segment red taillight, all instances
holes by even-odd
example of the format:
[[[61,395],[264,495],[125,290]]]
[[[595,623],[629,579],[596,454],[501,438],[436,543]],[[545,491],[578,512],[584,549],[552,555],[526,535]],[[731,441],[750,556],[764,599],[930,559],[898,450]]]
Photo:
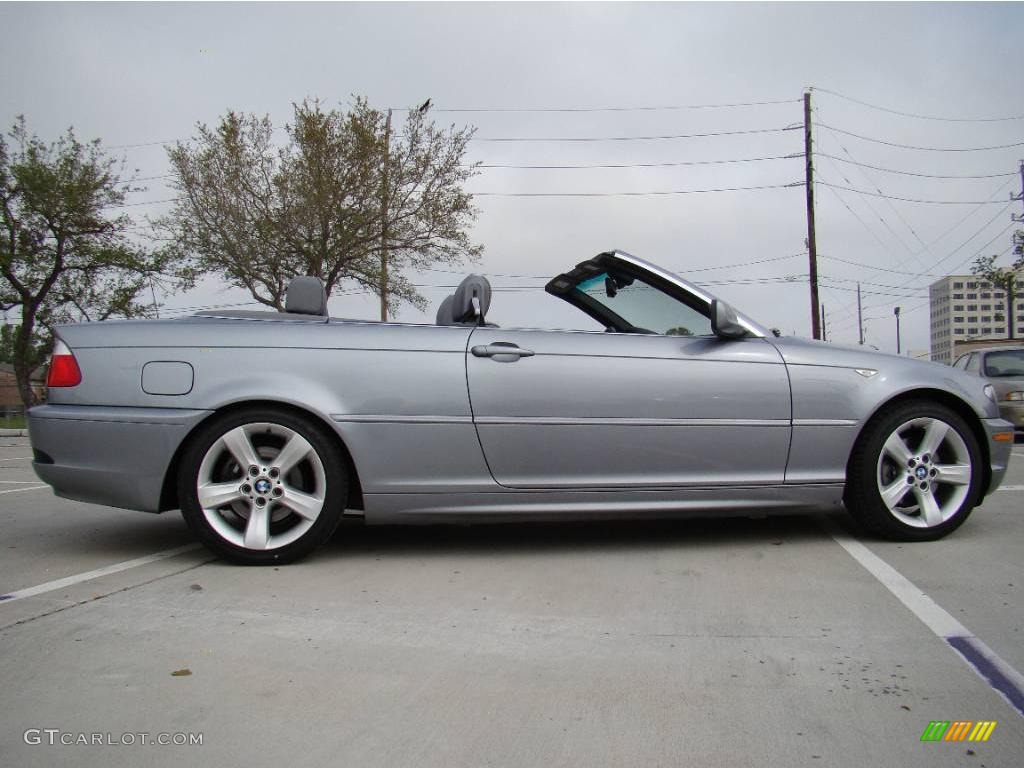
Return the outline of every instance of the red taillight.
[[[80,369],[74,356],[71,351],[63,341],[57,340],[55,343],[47,379],[47,387],[74,387],[81,383],[82,377]]]

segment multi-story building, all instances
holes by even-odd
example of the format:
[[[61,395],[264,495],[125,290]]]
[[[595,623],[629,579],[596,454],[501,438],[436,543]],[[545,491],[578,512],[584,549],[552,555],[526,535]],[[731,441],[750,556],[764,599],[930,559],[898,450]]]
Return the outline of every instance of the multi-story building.
[[[956,360],[956,344],[979,339],[1004,340],[1008,338],[1008,322],[1012,322],[1015,339],[1024,338],[1024,295],[1017,291],[1014,302],[1014,318],[1007,318],[1006,291],[974,275],[956,275],[944,277],[929,286],[930,302],[931,361],[951,364]],[[1018,279],[1024,289],[1024,274],[1018,271]]]

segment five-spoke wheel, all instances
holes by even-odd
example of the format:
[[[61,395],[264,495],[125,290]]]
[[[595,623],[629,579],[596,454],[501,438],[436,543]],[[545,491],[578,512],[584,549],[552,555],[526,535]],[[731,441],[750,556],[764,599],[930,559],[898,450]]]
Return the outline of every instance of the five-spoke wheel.
[[[346,480],[343,465],[329,435],[315,422],[287,411],[275,412],[246,410],[215,419],[201,431],[186,450],[179,479],[179,492],[184,517],[208,547],[234,560],[249,563],[286,562],[305,555],[332,534],[339,522],[344,503]]]
[[[867,426],[851,457],[844,499],[852,514],[868,528],[890,538],[905,539],[933,539],[944,535],[963,523],[980,496],[980,450],[972,431],[958,414],[940,404],[915,401],[899,405],[882,414]]]

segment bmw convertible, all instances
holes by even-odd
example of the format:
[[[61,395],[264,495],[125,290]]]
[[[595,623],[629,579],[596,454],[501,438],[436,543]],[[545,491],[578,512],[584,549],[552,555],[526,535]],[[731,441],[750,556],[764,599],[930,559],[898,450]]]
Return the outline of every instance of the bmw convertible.
[[[951,367],[797,338],[782,338],[700,288],[642,259],[616,251],[603,253],[550,280],[544,290],[587,315],[605,329],[588,331],[498,327],[492,320],[490,284],[471,274],[440,304],[435,324],[384,323],[328,317],[324,286],[314,277],[297,277],[289,286],[285,312],[211,311],[180,319],[83,323],[59,327],[48,377],[48,401],[28,413],[35,472],[61,497],[156,513],[179,508],[193,533],[211,550],[240,564],[282,563],[304,556],[332,535],[344,516],[360,517],[366,524],[749,514],[846,508],[864,529],[897,540],[934,540],[955,530],[1003,479],[1011,451],[1014,428],[1001,418],[991,384]]]

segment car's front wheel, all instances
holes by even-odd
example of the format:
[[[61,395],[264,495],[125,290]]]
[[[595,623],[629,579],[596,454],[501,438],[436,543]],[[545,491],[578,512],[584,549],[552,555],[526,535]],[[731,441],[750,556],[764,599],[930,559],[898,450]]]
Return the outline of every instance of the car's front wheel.
[[[347,491],[346,469],[330,436],[322,426],[306,417],[285,410],[258,409],[239,410],[213,419],[202,427],[184,452],[178,480],[178,491],[184,520],[207,547],[230,560],[244,564],[288,563],[304,556],[331,536],[341,520]]]
[[[960,415],[943,405],[926,401],[910,401],[884,412],[867,426],[849,461],[844,501],[852,516],[869,530],[886,538],[906,541],[938,539],[953,531],[966,520],[982,495],[982,454],[972,430]]]

